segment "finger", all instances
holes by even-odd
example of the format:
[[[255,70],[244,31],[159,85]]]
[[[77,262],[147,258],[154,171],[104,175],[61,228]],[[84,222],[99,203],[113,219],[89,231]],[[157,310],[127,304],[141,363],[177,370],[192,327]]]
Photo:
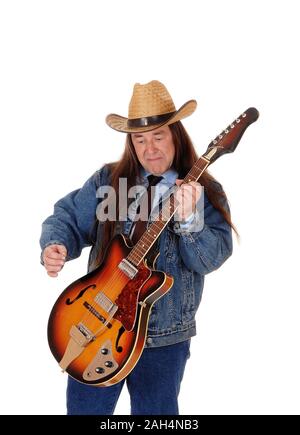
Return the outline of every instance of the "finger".
[[[67,251],[64,245],[55,245],[56,248],[59,253],[65,256],[67,255]]]
[[[199,199],[201,195],[202,190],[202,186],[197,184],[192,184],[194,185],[189,184],[188,185],[184,185],[181,189],[183,190],[184,194],[187,194],[188,196],[188,193],[192,194],[193,198],[195,201]]]
[[[181,188],[180,190],[176,192],[175,196],[178,201],[181,202],[188,200],[190,199],[188,198],[192,198],[193,194],[191,190],[192,189],[183,189]]]
[[[67,255],[67,251],[65,247],[66,246],[60,245],[49,245],[49,246],[45,248],[44,252],[47,253],[56,254],[65,256]]]
[[[195,188],[196,195],[200,197],[202,193],[203,189],[203,187],[200,183],[196,182],[193,182],[193,181],[189,183],[193,188],[194,190]]]
[[[175,196],[178,203],[177,205],[183,210],[188,213],[191,214],[192,211],[194,211],[196,202],[200,198],[197,198],[197,194],[195,186],[187,185],[183,185],[180,189],[176,194]]]
[[[184,216],[188,216],[189,215],[193,212],[195,207],[191,198],[185,199],[187,198],[182,198],[182,200],[178,201],[177,207],[177,211],[180,215]]]
[[[199,190],[203,187],[198,183],[192,182],[184,184],[181,187],[181,189],[194,189]]]
[[[191,201],[195,201],[196,199],[196,192],[194,187],[190,186],[189,186],[185,188],[182,188],[181,196],[183,201],[186,202]]]
[[[44,254],[43,258],[43,262],[44,266],[60,266],[62,267],[65,263],[65,258],[63,257],[54,258],[46,255],[46,257]]]
[[[64,260],[65,258],[66,257],[62,254],[57,253],[53,252],[45,252],[44,255],[44,259],[60,260]]]
[[[64,260],[58,259],[53,259],[49,257],[45,257],[44,262],[45,265],[54,266],[63,266],[65,262]]]
[[[66,257],[62,254],[58,254],[54,252],[48,251],[49,252],[45,251],[43,256],[46,260],[48,258],[52,260],[63,261],[65,261]]]
[[[176,179],[176,185],[180,186],[181,185],[183,186],[181,187],[189,185],[199,186],[203,187],[202,186],[199,182],[191,181],[187,183],[183,183],[183,179]]]
[[[179,201],[178,207],[179,207],[178,211],[181,218],[186,218],[192,214],[195,210],[195,199],[193,194],[190,189],[184,192],[184,194]]]
[[[203,187],[200,183],[195,182],[191,181],[191,182],[183,184],[181,187],[181,189],[189,189],[187,188],[195,189],[197,192],[201,192]]]

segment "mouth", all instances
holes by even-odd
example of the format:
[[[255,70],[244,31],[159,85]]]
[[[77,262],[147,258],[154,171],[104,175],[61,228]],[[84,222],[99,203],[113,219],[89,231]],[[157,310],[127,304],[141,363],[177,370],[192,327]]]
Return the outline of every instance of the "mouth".
[[[151,159],[146,159],[151,162],[153,161],[156,161],[162,159],[159,157]]]

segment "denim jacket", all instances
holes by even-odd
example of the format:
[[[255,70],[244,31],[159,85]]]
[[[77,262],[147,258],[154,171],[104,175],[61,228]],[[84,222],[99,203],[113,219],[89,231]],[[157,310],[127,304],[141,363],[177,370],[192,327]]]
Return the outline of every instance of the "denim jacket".
[[[232,240],[231,229],[222,216],[210,203],[204,192],[204,222],[200,231],[193,232],[178,229],[178,224],[172,219],[162,233],[159,239],[159,255],[156,262],[155,268],[173,276],[175,282],[169,292],[159,299],[152,308],[148,328],[146,347],[155,347],[173,344],[188,339],[196,334],[196,325],[195,316],[201,300],[205,275],[219,268],[232,253]],[[47,246],[53,244],[63,244],[67,249],[67,261],[79,257],[84,247],[92,246],[89,258],[88,270],[92,271],[92,265],[101,246],[101,234],[104,225],[99,221],[95,231],[96,211],[100,201],[96,193],[99,187],[110,184],[109,169],[105,166],[93,174],[80,189],[73,191],[57,202],[54,206],[54,213],[43,222],[40,243],[42,250]],[[128,217],[116,231],[128,235],[132,226],[132,220]]]

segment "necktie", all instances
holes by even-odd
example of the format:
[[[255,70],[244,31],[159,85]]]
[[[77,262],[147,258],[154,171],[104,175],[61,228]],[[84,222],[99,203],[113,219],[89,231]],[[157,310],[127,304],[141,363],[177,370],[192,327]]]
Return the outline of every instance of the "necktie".
[[[152,207],[152,202],[153,198],[151,198],[151,187],[154,186],[160,182],[163,178],[164,177],[159,176],[155,176],[151,174],[147,177],[149,182],[147,190],[143,196],[141,198],[140,204],[137,209],[137,213],[144,209],[146,203],[148,206],[148,220]],[[136,244],[146,230],[147,226],[147,222],[148,221],[140,219],[136,221],[131,237],[133,244]]]

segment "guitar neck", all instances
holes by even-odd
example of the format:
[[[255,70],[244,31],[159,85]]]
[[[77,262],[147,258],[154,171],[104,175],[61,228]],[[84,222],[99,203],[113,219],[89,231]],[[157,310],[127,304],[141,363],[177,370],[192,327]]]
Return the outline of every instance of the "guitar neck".
[[[175,204],[175,197],[173,192],[168,198],[163,201],[161,209],[159,213],[140,239],[131,251],[127,258],[130,262],[136,266],[140,264],[146,255],[160,235],[175,213],[178,207]],[[202,155],[193,166],[184,179],[182,183],[188,183],[191,181],[197,181],[211,162],[204,157]]]

